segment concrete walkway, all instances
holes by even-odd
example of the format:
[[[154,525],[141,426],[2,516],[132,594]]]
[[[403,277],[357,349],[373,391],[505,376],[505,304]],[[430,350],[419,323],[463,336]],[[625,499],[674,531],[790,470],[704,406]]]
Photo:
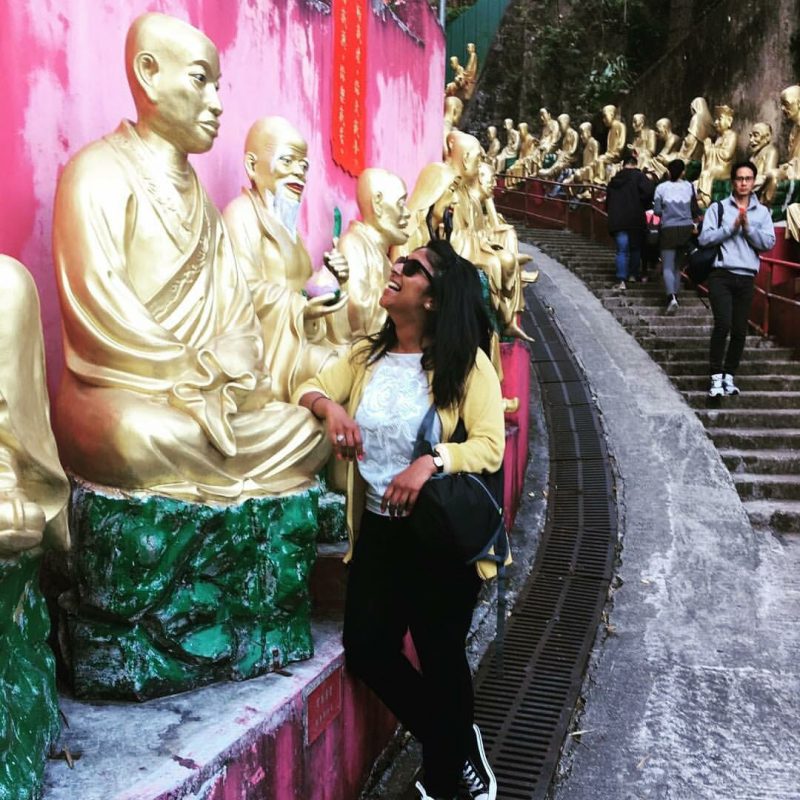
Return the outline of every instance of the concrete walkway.
[[[800,788],[800,539],[754,534],[730,476],[698,419],[658,366],[572,273],[534,248],[526,245],[542,275],[532,290],[549,305],[595,392],[617,474],[622,537],[617,585],[609,606],[609,625],[600,632],[584,689],[585,704],[569,742],[553,794],[554,800],[632,800],[639,797],[666,800],[799,800]]]

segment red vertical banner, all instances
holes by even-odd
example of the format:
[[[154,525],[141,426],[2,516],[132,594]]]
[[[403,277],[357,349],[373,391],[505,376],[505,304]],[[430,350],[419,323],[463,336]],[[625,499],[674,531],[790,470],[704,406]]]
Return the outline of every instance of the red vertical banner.
[[[334,68],[332,86],[333,97],[332,154],[335,162],[352,176],[357,176],[365,167],[366,123],[367,4],[370,0],[333,0]]]

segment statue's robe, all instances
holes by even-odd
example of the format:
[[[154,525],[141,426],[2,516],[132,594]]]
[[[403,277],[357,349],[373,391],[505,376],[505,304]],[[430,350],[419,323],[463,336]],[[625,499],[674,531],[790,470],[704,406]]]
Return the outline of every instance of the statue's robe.
[[[59,461],[55,440],[50,425],[50,408],[46,384],[44,350],[38,297],[33,279],[20,263],[5,256],[0,256],[0,401],[0,529],[9,534],[9,541],[13,540],[18,532],[7,515],[5,506],[12,498],[31,501],[42,509],[45,519],[44,544],[57,549],[66,549],[69,545],[66,511],[69,494],[69,484]],[[8,553],[8,549],[0,541],[0,550]],[[24,519],[17,522],[24,526]]]
[[[269,214],[254,190],[246,189],[226,207],[224,217],[238,264],[247,281],[261,326],[264,342],[264,365],[272,380],[272,388],[276,399],[288,402],[295,388],[318,372],[336,353],[331,347],[317,343],[325,334],[325,322],[321,319],[313,342],[309,342],[304,315],[308,301],[287,282],[286,264],[297,264],[303,274],[303,282],[311,276],[311,261],[301,240],[289,242],[289,234],[277,220]]]
[[[382,327],[386,319],[386,312],[378,303],[390,277],[392,263],[387,254],[380,245],[377,233],[363,222],[354,219],[339,241],[339,249],[347,260],[349,268],[347,316],[349,327],[353,336],[375,333]]]
[[[269,375],[263,371],[263,340],[251,295],[235,260],[222,219],[189,166],[188,178],[166,175],[130,124],[123,122],[116,132],[88,146],[69,162],[60,180],[55,203],[54,253],[62,311],[66,368],[56,402],[55,433],[65,465],[86,480],[130,490],[144,489],[188,499],[225,500],[295,491],[310,486],[329,453],[322,427],[306,409],[274,401]]]
[[[738,137],[734,130],[730,129],[719,136],[712,142],[706,144],[702,161],[701,172],[696,183],[697,194],[704,196],[705,200],[710,201],[714,179],[729,180],[733,160],[736,154]]]

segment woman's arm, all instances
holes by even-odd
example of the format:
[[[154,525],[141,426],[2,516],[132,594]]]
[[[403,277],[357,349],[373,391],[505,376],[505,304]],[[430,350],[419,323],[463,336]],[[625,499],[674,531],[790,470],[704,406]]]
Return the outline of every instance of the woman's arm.
[[[363,455],[363,445],[359,426],[342,405],[332,400],[320,391],[310,390],[299,397],[298,404],[309,409],[314,416],[326,422],[327,434],[337,458],[341,460],[348,460],[361,459]]]
[[[495,370],[485,353],[479,349],[476,362],[468,379],[465,396],[460,411],[469,438],[462,444],[446,443],[436,445],[436,450],[442,458],[445,472],[467,472],[496,471],[502,465],[505,447],[505,426],[500,383]]]

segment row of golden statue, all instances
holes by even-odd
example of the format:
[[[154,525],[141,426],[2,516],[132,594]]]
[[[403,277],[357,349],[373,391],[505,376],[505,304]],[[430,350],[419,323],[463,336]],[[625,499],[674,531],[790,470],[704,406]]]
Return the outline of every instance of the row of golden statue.
[[[516,127],[511,119],[504,120],[505,146],[500,143],[496,126],[488,127],[486,154],[493,161],[496,171],[507,173],[506,183],[512,185],[528,176],[554,180],[564,183],[605,185],[620,167],[623,156],[631,151],[637,156],[639,167],[661,178],[665,176],[668,164],[675,159],[700,162],[700,172],[695,184],[700,205],[710,204],[713,181],[730,179],[731,167],[739,153],[739,135],[732,129],[736,112],[728,105],[716,105],[712,116],[705,98],[697,97],[690,103],[691,119],[683,140],[675,133],[669,118],[661,118],[650,128],[644,114],[634,114],[631,121],[632,136],[629,142],[627,128],[614,104],[602,108],[602,121],[608,132],[605,151],[601,152],[590,121],[581,123],[576,132],[567,113],[554,118],[545,107],[539,110],[541,130],[537,138],[524,121]],[[770,123],[760,122],[753,125],[748,135],[747,155],[758,167],[756,191],[767,206],[774,205],[778,182],[800,178],[800,84],[786,87],[780,94],[780,105],[783,115],[792,125],[785,157],[781,160]],[[458,126],[464,105],[457,96],[445,100],[445,136]],[[796,227],[800,218],[795,207],[788,214]]]
[[[221,214],[208,197],[187,157],[210,150],[220,127],[219,58],[216,47],[201,31],[176,18],[151,12],[136,19],[127,34],[125,57],[137,118],[83,149],[69,161],[59,180],[54,208],[53,249],[63,324],[65,371],[54,405],[53,428],[59,451],[51,434],[37,294],[31,277],[19,263],[4,257],[0,262],[0,458],[0,558],[46,543],[65,549],[69,542],[64,512],[70,491],[59,460],[82,480],[125,491],[142,490],[199,502],[230,502],[253,496],[277,495],[310,487],[330,453],[320,422],[291,401],[294,388],[341,352],[354,337],[377,330],[386,317],[378,302],[388,279],[391,260],[452,229],[453,246],[485,272],[500,332],[524,338],[516,319],[522,307],[522,272],[515,231],[498,216],[492,203],[494,170],[475,137],[454,133],[446,162],[428,164],[421,172],[409,199],[402,178],[378,167],[366,169],[356,181],[360,220],[353,222],[318,265],[313,265],[296,226],[309,166],[303,134],[281,116],[258,119],[246,134],[244,165],[249,185]]]

